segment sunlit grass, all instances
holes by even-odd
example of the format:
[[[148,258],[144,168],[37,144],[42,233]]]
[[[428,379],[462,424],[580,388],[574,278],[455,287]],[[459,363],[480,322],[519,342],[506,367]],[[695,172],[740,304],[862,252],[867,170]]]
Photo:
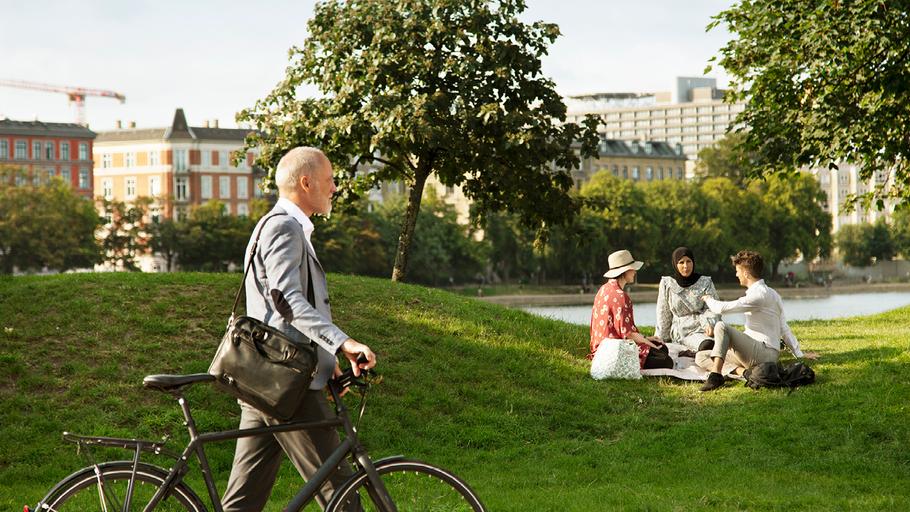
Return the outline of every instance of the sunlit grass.
[[[366,278],[331,275],[333,317],[345,331],[376,349],[385,380],[372,394],[360,430],[374,456],[403,454],[449,467],[473,485],[493,510],[910,510],[910,459],[907,397],[910,393],[910,308],[865,318],[792,323],[805,349],[819,352],[818,384],[789,393],[782,390],[754,391],[733,383],[715,393],[701,394],[696,384],[660,379],[598,383],[588,377],[587,328],[554,321],[441,291]],[[185,442],[179,410],[168,396],[140,389],[144,374],[205,372],[225,322],[240,275],[174,274],[169,275],[103,274],[0,279],[0,507],[3,511],[36,502],[58,480],[86,464],[60,438],[60,431],[154,438],[173,433],[172,449]],[[202,386],[188,395],[203,429],[235,428],[239,411],[234,401]],[[280,510],[301,483],[288,464],[281,471],[269,510]],[[229,442],[207,451],[222,490],[229,471],[233,447]],[[197,473],[188,479],[198,493],[206,494]],[[114,451],[103,456],[125,458],[129,454]]]

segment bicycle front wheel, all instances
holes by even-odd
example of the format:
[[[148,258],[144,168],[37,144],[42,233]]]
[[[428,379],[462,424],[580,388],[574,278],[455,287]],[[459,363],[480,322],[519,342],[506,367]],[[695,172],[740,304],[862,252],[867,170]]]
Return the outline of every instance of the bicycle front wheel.
[[[484,512],[485,510],[478,496],[467,484],[449,471],[415,460],[396,459],[376,462],[376,468],[386,489],[399,512],[410,512],[414,511],[427,512]],[[338,489],[326,509],[327,512],[344,512],[350,510],[357,510],[356,504],[359,502],[365,512],[377,512],[381,510],[373,498],[374,492],[365,472],[361,470]]]
[[[124,511],[134,464],[128,461],[116,461],[103,463],[80,470],[62,481],[41,501],[36,511],[63,512],[87,512],[91,511],[110,512]],[[156,466],[140,463],[137,468],[132,493],[129,497],[129,511],[142,511],[165,480],[168,472]],[[181,483],[172,489],[171,493],[155,507],[155,511],[170,512],[204,512],[205,508],[192,490]]]

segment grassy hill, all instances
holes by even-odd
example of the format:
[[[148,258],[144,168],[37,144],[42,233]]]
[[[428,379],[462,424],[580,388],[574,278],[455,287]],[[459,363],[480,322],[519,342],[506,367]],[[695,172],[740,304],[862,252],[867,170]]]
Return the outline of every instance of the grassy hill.
[[[384,382],[374,390],[360,429],[374,457],[400,453],[451,468],[475,487],[492,510],[910,510],[910,413],[907,399],[910,395],[910,308],[868,318],[793,323],[804,347],[821,353],[818,384],[790,394],[731,386],[711,394],[699,394],[696,385],[653,379],[631,382],[595,382],[587,376],[587,329],[431,289],[366,278],[331,275],[334,320],[352,336],[371,345],[379,355]],[[142,376],[154,373],[189,373],[205,371],[221,334],[239,274],[86,274],[0,279],[0,510],[18,510],[25,503],[35,504],[54,483],[87,463],[60,436],[61,431],[154,438],[173,433],[172,449],[186,441],[178,408],[169,396],[141,389]],[[235,429],[240,413],[235,401],[199,385],[188,395],[201,429]],[[296,472],[286,463],[276,485],[270,510],[279,510],[301,484]],[[208,453],[222,490],[230,468],[233,443],[213,445]],[[197,478],[190,481],[202,496],[205,492]]]

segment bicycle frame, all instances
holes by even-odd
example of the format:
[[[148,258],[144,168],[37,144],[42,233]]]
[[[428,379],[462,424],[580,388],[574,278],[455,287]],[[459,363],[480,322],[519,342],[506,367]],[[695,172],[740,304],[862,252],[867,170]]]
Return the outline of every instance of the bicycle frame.
[[[194,454],[199,462],[210,499],[216,512],[223,512],[223,508],[203,446],[208,443],[318,428],[331,428],[344,427],[345,436],[338,446],[283,510],[290,512],[297,512],[313,499],[323,484],[329,479],[346,456],[351,453],[356,464],[365,471],[372,486],[371,496],[383,510],[392,511],[397,510],[378,474],[373,463],[360,443],[355,429],[348,417],[347,408],[341,400],[335,382],[330,382],[329,388],[335,403],[336,418],[311,422],[295,422],[263,427],[204,433],[199,433],[187,403],[179,389],[168,392],[177,398],[184,416],[190,440],[169,472],[164,482],[145,507],[144,512],[151,512],[188,471],[189,460]],[[131,480],[124,504],[129,505],[133,484]],[[134,458],[134,472],[139,460],[139,453],[144,450],[139,447]],[[126,444],[133,445],[136,441],[123,439]],[[109,437],[110,441],[122,441]]]

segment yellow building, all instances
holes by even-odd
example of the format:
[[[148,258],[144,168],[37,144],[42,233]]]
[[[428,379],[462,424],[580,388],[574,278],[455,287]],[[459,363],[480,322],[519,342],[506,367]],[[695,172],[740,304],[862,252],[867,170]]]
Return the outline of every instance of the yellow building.
[[[616,177],[638,181],[682,180],[686,177],[687,157],[679,144],[674,147],[663,141],[647,141],[643,143],[636,141],[629,143],[618,140],[602,139],[598,148],[599,156],[582,160],[581,168],[570,171],[576,188],[581,188],[595,173],[603,171],[610,172]]]
[[[183,218],[191,207],[214,199],[224,203],[228,213],[235,215],[248,215],[252,198],[260,196],[259,175],[252,166],[254,155],[251,151],[236,165],[230,162],[232,153],[242,148],[248,129],[219,128],[217,121],[201,127],[188,126],[183,110],[177,108],[171,126],[160,128],[136,128],[134,122],[124,129],[119,123],[116,130],[99,132],[93,147],[95,195],[108,199],[129,202],[141,197],[151,197],[153,201],[150,212],[153,217]]]

